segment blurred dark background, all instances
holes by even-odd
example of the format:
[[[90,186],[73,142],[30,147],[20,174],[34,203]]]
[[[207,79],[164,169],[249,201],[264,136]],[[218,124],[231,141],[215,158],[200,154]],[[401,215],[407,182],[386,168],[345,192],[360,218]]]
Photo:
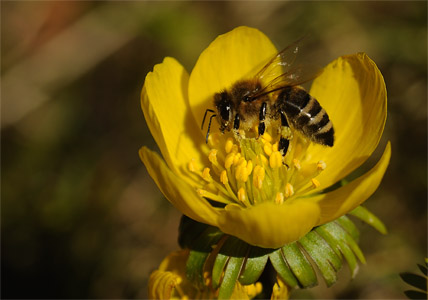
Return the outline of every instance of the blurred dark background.
[[[367,259],[356,278],[351,280],[346,266],[341,270],[338,283],[328,290],[323,282],[314,289],[294,292],[294,298],[404,298],[403,291],[409,287],[399,279],[398,273],[417,270],[416,263],[423,263],[427,249],[427,2],[95,2],[83,1],[1,2],[1,288],[2,298],[146,298],[148,277],[165,255],[177,248],[177,230],[180,214],[162,196],[139,160],[138,149],[143,145],[156,149],[140,108],[139,95],[146,74],[167,55],[177,58],[190,72],[200,53],[215,37],[240,25],[254,26],[266,33],[279,49],[307,33],[310,37],[308,48],[324,64],[341,55],[364,51],[376,62],[384,76],[388,92],[388,120],[380,148],[375,154],[378,159],[388,139],[392,141],[392,161],[379,189],[365,205],[383,220],[390,231],[385,237],[363,223],[357,224],[362,232],[361,247]]]

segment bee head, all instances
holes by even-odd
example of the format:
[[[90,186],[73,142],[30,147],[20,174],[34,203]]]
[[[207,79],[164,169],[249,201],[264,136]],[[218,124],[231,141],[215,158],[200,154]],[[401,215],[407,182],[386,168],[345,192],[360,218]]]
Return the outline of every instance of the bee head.
[[[218,114],[217,114],[220,125],[220,129],[223,133],[226,130],[230,130],[230,128],[232,121],[232,108],[233,104],[227,92],[223,92],[215,94],[214,99],[214,103],[216,107]]]

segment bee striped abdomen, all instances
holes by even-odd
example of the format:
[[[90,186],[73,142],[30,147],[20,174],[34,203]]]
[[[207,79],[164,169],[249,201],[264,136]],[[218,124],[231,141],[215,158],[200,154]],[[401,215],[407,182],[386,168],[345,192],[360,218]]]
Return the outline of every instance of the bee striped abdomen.
[[[333,146],[334,142],[334,131],[331,120],[326,112],[315,98],[309,95],[304,89],[297,87],[286,87],[279,97],[282,108],[281,110],[284,112],[288,119],[295,129],[300,131],[314,142],[324,145]]]

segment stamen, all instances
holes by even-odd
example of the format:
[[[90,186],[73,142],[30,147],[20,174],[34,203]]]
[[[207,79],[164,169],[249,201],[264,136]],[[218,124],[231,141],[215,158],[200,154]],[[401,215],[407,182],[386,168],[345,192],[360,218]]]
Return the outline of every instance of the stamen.
[[[212,149],[209,153],[208,158],[211,163],[215,165],[216,163],[217,165],[217,154],[218,150],[216,149]]]
[[[228,182],[228,178],[226,170],[223,170],[220,175],[220,180],[225,186]]]
[[[195,158],[192,158],[190,162],[188,164],[188,168],[190,172],[197,172],[197,168],[198,170],[196,160]]]
[[[266,142],[263,147],[263,149],[267,156],[271,156],[272,152],[272,144],[271,144],[267,142]]]
[[[253,178],[253,184],[256,188],[261,189],[263,184],[263,181],[265,177],[265,170],[262,166],[258,165],[256,165],[254,169]]]
[[[317,169],[320,171],[325,170],[326,166],[326,163],[324,161],[320,160],[317,164]]]
[[[229,153],[226,157],[225,162],[225,168],[228,169],[231,167],[234,161],[236,154],[232,152],[233,153]]]
[[[211,182],[212,178],[210,174],[210,168],[206,168],[208,167],[204,168],[203,172],[202,173],[202,178],[208,182]]]
[[[274,152],[278,151],[279,142],[277,142],[273,144],[272,147],[272,151]]]
[[[269,143],[272,141],[272,136],[267,132],[265,132],[262,136],[263,140]]]
[[[227,200],[227,199],[219,195],[214,194],[203,189],[197,189],[197,192],[199,196],[210,199],[211,200],[221,203],[228,204],[231,202]]]
[[[239,165],[236,167],[235,172],[235,178],[243,182],[246,182],[248,179],[249,174],[247,170],[247,161],[242,157],[241,156],[241,161]]]
[[[238,191],[238,197],[239,201],[244,202],[246,201],[246,192],[244,188],[242,186]]]
[[[241,164],[242,160],[245,160],[245,158],[241,157],[241,153],[236,153],[234,157],[233,165],[234,164],[236,166],[240,164]]]
[[[208,138],[208,144],[210,147],[211,148],[217,148],[220,143],[220,139],[221,137],[219,133],[212,133],[214,134],[210,134]]]
[[[300,161],[297,159],[293,159],[293,164],[296,169],[299,170],[301,169]]]
[[[294,193],[294,189],[292,185],[289,183],[287,183],[285,187],[285,197],[287,198],[291,197]]]
[[[246,166],[248,174],[250,175],[253,169],[253,165],[252,160],[248,160],[247,162],[247,166]]]
[[[225,145],[225,151],[227,154],[231,152],[234,145],[233,139],[230,137],[229,137],[226,142]]]
[[[284,197],[283,193],[278,192],[276,195],[275,202],[277,204],[283,204],[284,202]]]
[[[320,182],[315,178],[312,178],[311,181],[314,188],[318,188],[320,186]]]
[[[282,166],[282,156],[280,152],[278,151],[274,151],[270,157],[269,160],[269,164],[271,168],[278,168]]]

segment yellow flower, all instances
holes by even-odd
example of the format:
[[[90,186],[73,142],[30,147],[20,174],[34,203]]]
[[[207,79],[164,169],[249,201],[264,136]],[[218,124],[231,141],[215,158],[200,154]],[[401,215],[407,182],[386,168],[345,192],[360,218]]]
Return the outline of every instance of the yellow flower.
[[[197,288],[186,278],[186,264],[189,254],[189,250],[181,250],[170,253],[161,263],[158,270],[156,270],[150,275],[148,287],[148,294],[150,299],[218,299],[218,290],[213,290],[210,286],[210,279],[207,275],[205,278],[206,283],[203,287]],[[261,292],[262,288],[261,284],[259,283],[243,286],[237,281],[231,297],[233,299],[251,299]]]
[[[145,147],[140,148],[140,156],[149,173],[168,200],[184,214],[197,221],[218,227],[223,232],[237,237],[252,245],[268,248],[276,248],[301,238],[314,227],[332,221],[354,209],[372,195],[379,185],[389,163],[391,148],[389,142],[378,163],[367,173],[338,189],[322,192],[327,188],[338,182],[366,161],[378,144],[386,121],[386,90],[383,78],[375,63],[364,53],[340,57],[328,65],[314,81],[310,92],[328,113],[335,129],[335,144],[331,148],[310,142],[297,132],[292,132],[289,150],[283,159],[278,151],[278,138],[271,131],[259,138],[236,139],[232,133],[219,134],[218,124],[213,120],[208,145],[205,141],[205,132],[200,127],[205,110],[214,108],[213,95],[232,86],[238,80],[252,78],[265,63],[276,54],[277,50],[266,36],[255,28],[239,27],[230,32],[220,36],[201,54],[190,76],[175,59],[167,57],[147,75],[141,96],[141,105],[149,128],[161,151],[163,158]]]

